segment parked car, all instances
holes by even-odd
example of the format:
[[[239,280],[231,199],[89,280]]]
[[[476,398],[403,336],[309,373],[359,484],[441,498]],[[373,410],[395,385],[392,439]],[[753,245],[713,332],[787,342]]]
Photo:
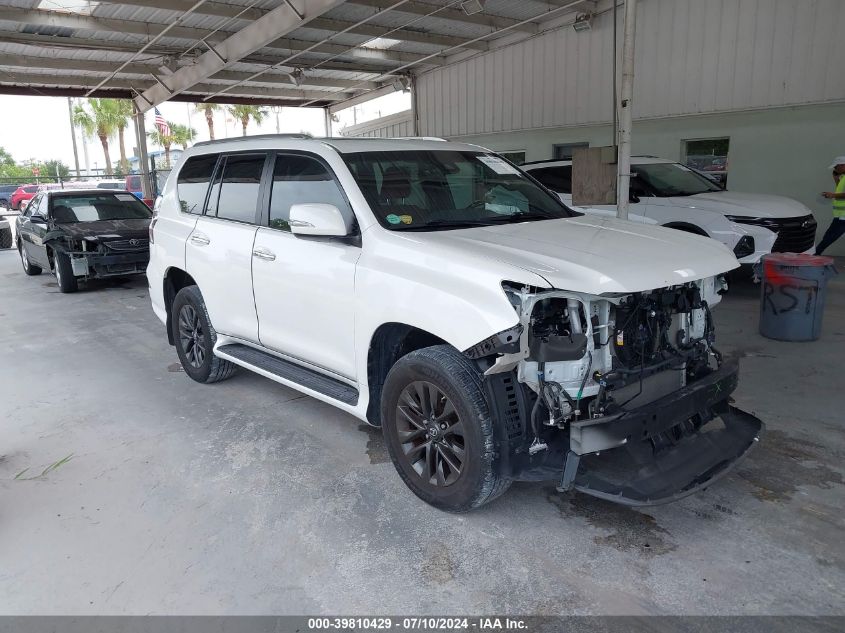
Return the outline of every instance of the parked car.
[[[0,249],[8,249],[12,247],[13,241],[10,224],[8,220],[0,217]]]
[[[10,207],[14,210],[20,210],[22,202],[30,200],[34,196],[38,189],[38,185],[34,184],[20,185],[12,194],[10,200]]]
[[[124,186],[126,190],[132,192],[137,198],[141,199],[143,198],[142,183],[141,175],[134,174],[126,175]]]
[[[274,136],[198,143],[186,152],[164,188],[150,232],[151,256],[148,272],[152,308],[163,323],[188,377],[205,384],[227,379],[238,365],[326,402],[383,429],[387,449],[400,476],[417,496],[438,508],[462,512],[498,497],[515,480],[556,480],[560,489],[575,489],[616,502],[638,505],[667,502],[711,484],[746,454],[761,433],[762,422],[728,403],[737,382],[737,365],[715,349],[712,309],[720,300],[724,273],[739,264],[720,242],[665,229],[576,213],[505,160],[477,146],[431,140],[303,139]]]
[[[13,193],[17,190],[20,185],[16,184],[0,184],[0,210],[8,209],[11,205],[11,198]]]
[[[106,189],[126,191],[125,180],[104,180],[102,181],[98,181],[95,185],[96,188],[101,189]]]
[[[17,246],[26,275],[38,275],[45,269],[55,273],[60,291],[67,293],[78,290],[78,281],[144,273],[149,259],[149,225],[152,214],[149,208],[128,192],[96,189],[48,190],[39,193],[16,220]]]
[[[743,264],[756,264],[763,255],[772,252],[813,252],[817,224],[810,210],[804,205],[787,197],[729,191],[691,168],[672,161],[651,157],[632,157],[632,172],[637,176],[631,180],[632,203],[630,207],[630,219],[635,222],[647,218],[657,221],[660,225],[713,238],[725,244]],[[565,203],[572,204],[571,161],[536,161],[522,166],[524,170],[560,196]],[[615,206],[597,206],[581,209],[590,214],[615,215]]]

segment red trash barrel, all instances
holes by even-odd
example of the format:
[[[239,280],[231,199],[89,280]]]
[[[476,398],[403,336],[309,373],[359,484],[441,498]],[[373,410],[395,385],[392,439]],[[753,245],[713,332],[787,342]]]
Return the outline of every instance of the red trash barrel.
[[[791,253],[771,253],[763,256],[759,332],[767,338],[784,341],[813,341],[820,337],[826,293],[827,280],[835,274],[834,260],[830,257]]]

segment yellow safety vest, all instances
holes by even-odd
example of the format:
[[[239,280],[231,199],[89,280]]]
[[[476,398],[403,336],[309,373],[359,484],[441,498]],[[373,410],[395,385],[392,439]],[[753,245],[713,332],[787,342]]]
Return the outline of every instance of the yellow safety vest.
[[[833,216],[837,218],[845,218],[845,199],[833,199],[832,203],[833,209]],[[840,194],[845,194],[845,175],[842,175],[835,187],[835,193]]]

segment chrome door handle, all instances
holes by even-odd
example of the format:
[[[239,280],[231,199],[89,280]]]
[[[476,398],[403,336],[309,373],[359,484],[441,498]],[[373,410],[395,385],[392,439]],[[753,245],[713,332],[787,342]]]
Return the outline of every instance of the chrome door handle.
[[[276,255],[267,249],[265,248],[255,248],[252,253],[254,257],[267,261],[273,261],[276,259]]]
[[[201,246],[210,244],[210,239],[206,236],[202,234],[194,234],[190,236],[190,241],[194,244]]]

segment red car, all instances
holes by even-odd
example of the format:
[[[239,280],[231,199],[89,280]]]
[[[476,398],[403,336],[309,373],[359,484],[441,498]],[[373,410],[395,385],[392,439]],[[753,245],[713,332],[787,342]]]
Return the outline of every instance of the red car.
[[[11,209],[16,210],[20,209],[21,202],[28,200],[34,197],[34,196],[38,190],[38,185],[27,184],[29,185],[23,185],[17,188],[11,196],[10,201]]]

